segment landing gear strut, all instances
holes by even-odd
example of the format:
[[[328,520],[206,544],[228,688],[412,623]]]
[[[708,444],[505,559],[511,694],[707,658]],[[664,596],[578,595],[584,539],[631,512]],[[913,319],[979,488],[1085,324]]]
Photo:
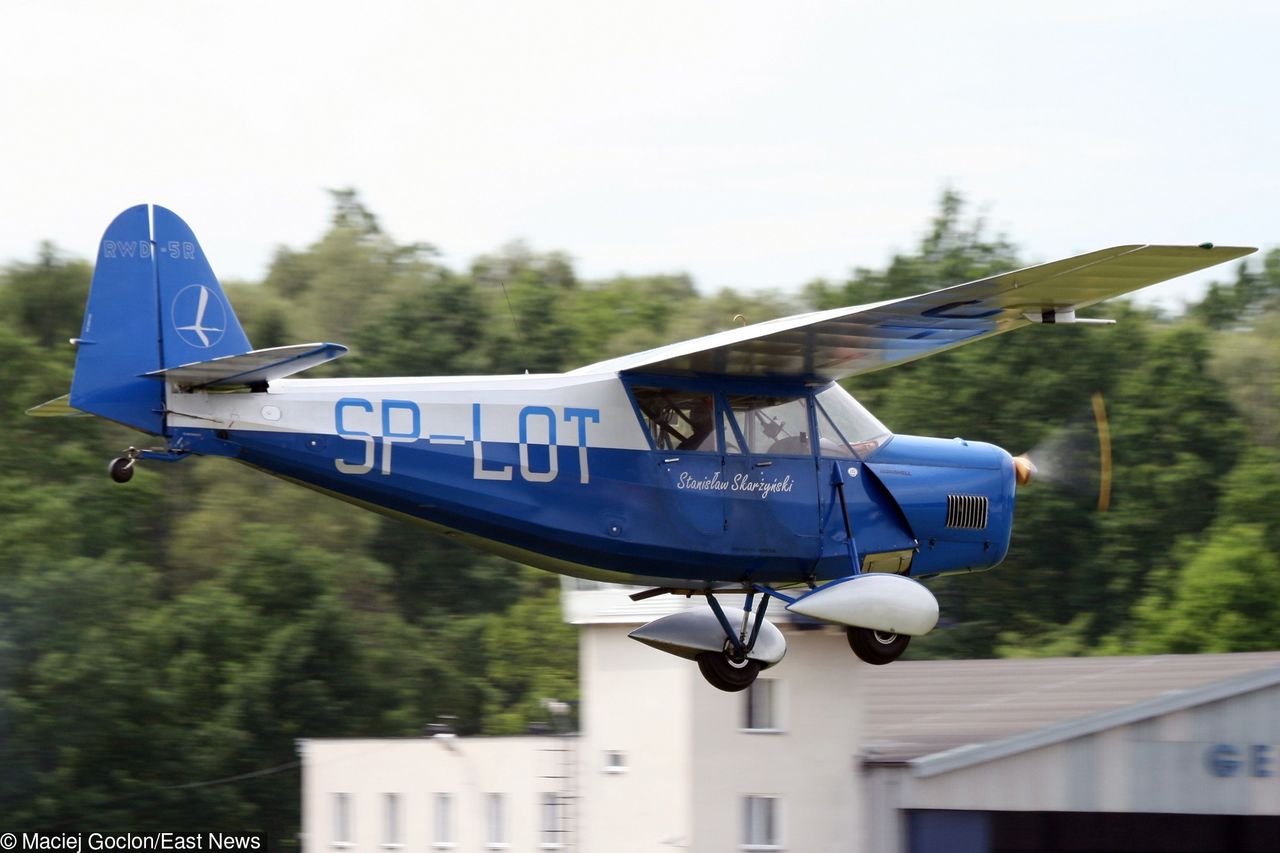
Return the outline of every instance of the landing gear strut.
[[[755,680],[762,668],[761,661],[749,657],[755,646],[764,618],[769,599],[769,595],[763,595],[753,623],[751,617],[756,592],[749,592],[744,602],[741,630],[734,630],[722,608],[712,592],[708,590],[706,594],[707,601],[726,636],[722,652],[705,652],[695,656],[701,673],[712,686],[727,692],[736,692],[746,689]]]
[[[878,666],[893,662],[905,651],[911,639],[909,635],[885,632],[859,627],[849,627],[846,632],[849,645],[858,658],[867,663]]]
[[[142,459],[154,461],[173,462],[181,460],[189,454],[187,450],[174,447],[143,449],[129,446],[123,456],[112,459],[108,466],[108,473],[112,480],[118,483],[127,483],[132,479],[136,463]]]

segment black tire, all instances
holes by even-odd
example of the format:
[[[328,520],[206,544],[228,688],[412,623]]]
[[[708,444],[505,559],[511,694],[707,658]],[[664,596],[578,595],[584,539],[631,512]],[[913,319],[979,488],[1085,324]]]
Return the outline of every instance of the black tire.
[[[849,627],[846,632],[849,645],[858,658],[869,664],[878,666],[889,664],[901,656],[909,644],[910,636],[877,631],[858,627]]]
[[[738,692],[746,689],[757,677],[761,669],[761,664],[758,660],[748,659],[735,663],[725,653],[711,652],[704,652],[695,657],[703,677],[714,687],[725,692]]]
[[[108,468],[109,474],[112,480],[118,483],[125,483],[131,480],[134,473],[133,468],[135,460],[125,457],[118,457],[111,461]]]

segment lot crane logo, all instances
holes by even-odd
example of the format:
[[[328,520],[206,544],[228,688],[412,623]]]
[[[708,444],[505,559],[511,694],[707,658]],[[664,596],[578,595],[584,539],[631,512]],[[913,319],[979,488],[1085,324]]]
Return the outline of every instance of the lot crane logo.
[[[226,329],[227,312],[219,296],[208,287],[200,284],[192,284],[185,287],[174,297],[171,308],[172,324],[183,341],[190,346],[202,349],[209,349],[220,341]]]

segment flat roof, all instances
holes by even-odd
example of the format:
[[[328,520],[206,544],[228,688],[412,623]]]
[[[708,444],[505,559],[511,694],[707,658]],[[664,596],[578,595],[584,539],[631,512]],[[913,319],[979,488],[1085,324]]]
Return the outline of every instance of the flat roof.
[[[1251,673],[1280,669],[1280,652],[1218,654],[974,660],[970,661],[901,661],[869,671],[862,680],[866,688],[866,730],[864,759],[875,764],[896,764],[961,747],[993,742],[1058,724],[1186,692]]]

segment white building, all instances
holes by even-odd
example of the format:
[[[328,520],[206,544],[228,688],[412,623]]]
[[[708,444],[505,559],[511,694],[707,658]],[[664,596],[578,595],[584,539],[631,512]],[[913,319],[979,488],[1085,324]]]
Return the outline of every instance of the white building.
[[[1072,850],[1099,851],[1181,850],[1190,853],[1280,851],[1280,653],[962,662],[901,662],[874,668],[854,659],[842,632],[787,625],[788,656],[744,694],[723,693],[704,683],[695,665],[643,646],[625,636],[636,625],[684,606],[706,606],[669,597],[630,602],[622,589],[575,584],[565,597],[566,619],[581,626],[581,735],[573,736],[302,741],[304,850],[565,850],[599,853],[677,849],[704,851],[883,851],[887,853]]]

